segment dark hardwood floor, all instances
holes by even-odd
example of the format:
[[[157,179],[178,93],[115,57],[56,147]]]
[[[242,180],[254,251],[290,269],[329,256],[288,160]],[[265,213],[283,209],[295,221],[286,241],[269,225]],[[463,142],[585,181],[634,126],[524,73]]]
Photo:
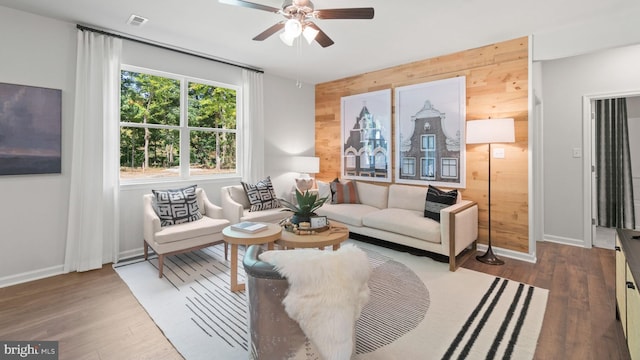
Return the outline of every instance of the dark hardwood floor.
[[[537,245],[537,264],[505,259],[505,266],[495,266],[483,264],[472,258],[467,260],[462,266],[466,268],[522,282],[549,290],[549,298],[536,353],[534,359],[578,359],[582,360],[619,359],[630,359],[620,322],[615,319],[615,254],[613,250],[597,248],[588,249],[539,241]]]
[[[100,270],[67,274],[0,289],[0,340],[59,340],[60,359],[182,359],[178,353],[166,339],[109,264]],[[535,359],[594,359],[629,359],[621,327],[615,316],[615,287],[614,283],[615,255],[612,250],[598,249],[587,249],[550,243],[537,243],[538,262],[534,264],[508,259],[504,266],[493,266],[480,263],[473,258],[468,259],[462,267],[515,280],[550,290],[547,307]]]

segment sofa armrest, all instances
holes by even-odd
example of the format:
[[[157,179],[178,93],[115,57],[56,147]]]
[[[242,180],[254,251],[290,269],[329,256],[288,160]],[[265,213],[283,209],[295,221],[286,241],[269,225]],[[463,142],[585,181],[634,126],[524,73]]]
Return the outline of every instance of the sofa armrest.
[[[454,272],[457,267],[456,262],[456,256],[466,248],[473,244],[475,246],[478,235],[478,206],[474,201],[462,200],[456,204],[441,210],[441,239],[443,248],[448,249],[449,257],[450,270]]]
[[[210,218],[219,219],[225,219],[222,207],[219,206],[214,204],[205,196],[203,199],[204,203],[205,211],[206,216]]]
[[[235,201],[231,196],[229,187],[221,187],[221,204],[223,215],[223,217],[230,221],[231,224],[235,224],[240,222],[240,218],[242,217],[244,208],[243,205]]]
[[[148,242],[154,242],[154,234],[161,230],[161,224],[160,219],[154,210],[152,206],[152,199],[153,195],[145,195],[143,198],[143,231],[144,239]]]

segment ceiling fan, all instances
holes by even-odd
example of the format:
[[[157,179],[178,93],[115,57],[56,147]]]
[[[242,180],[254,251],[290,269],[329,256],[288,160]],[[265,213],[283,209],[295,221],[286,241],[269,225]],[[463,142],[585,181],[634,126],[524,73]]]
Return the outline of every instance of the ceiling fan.
[[[242,0],[219,0],[220,3],[266,11],[280,14],[286,18],[275,24],[253,38],[253,40],[262,41],[284,28],[284,32],[280,36],[281,40],[291,47],[295,39],[302,34],[309,44],[315,40],[323,47],[327,47],[333,45],[334,41],[325,34],[312,20],[317,19],[372,19],[374,16],[374,9],[370,7],[364,8],[316,9],[311,1],[307,0],[285,0],[281,9],[273,7]]]

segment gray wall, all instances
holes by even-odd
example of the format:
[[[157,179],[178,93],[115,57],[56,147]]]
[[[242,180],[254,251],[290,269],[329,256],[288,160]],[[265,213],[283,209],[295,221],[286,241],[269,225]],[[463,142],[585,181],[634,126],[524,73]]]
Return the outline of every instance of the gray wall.
[[[3,206],[0,207],[0,287],[61,273],[64,261],[72,148],[72,134],[75,80],[76,34],[75,24],[50,19],[0,6],[0,47],[2,51],[2,65],[0,69],[0,82],[20,84],[62,89],[62,175],[0,176],[0,186]],[[299,90],[295,85],[295,80],[264,74],[265,103],[265,136],[272,140],[265,142],[265,173],[272,176],[277,192],[286,194],[295,176],[286,165],[286,159],[291,154],[314,155],[314,87],[306,84]],[[190,68],[190,75],[240,85],[242,73],[236,68],[125,41],[122,60],[127,64],[183,73],[175,69]],[[178,186],[188,182],[171,182],[156,186],[149,184],[121,186],[121,231],[120,248],[121,256],[139,255],[142,249],[141,196],[153,188]],[[214,202],[219,203],[220,187],[229,184],[239,184],[240,178],[230,178],[223,180],[196,181]],[[306,147],[298,147],[301,142]]]
[[[544,176],[544,236],[546,240],[576,245],[584,245],[591,235],[584,233],[584,206],[591,206],[583,200],[585,186],[583,182],[583,159],[573,157],[573,148],[587,149],[591,144],[583,144],[583,96],[589,96],[628,92],[640,93],[640,44],[579,56],[542,62],[543,124]]]
[[[633,185],[634,193],[635,215],[636,229],[640,230],[640,141],[637,140],[640,139],[640,96],[627,98],[628,121],[630,144],[630,149],[632,165]]]

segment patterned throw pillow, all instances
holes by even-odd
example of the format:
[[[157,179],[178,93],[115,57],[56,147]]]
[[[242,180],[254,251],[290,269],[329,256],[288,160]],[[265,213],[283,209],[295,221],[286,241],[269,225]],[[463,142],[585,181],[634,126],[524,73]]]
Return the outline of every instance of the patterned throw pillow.
[[[279,208],[281,205],[277,197],[269,176],[266,178],[258,182],[254,185],[242,182],[245,191],[250,204],[250,212]]]
[[[330,187],[332,195],[331,202],[332,204],[336,204],[347,203],[356,204],[360,203],[358,197],[356,183],[352,181],[341,182],[337,179],[336,179],[330,183]]]
[[[440,223],[440,210],[450,206],[456,203],[458,194],[457,190],[454,190],[447,192],[430,185],[428,189],[425,201],[425,205],[424,216],[432,219]]]
[[[161,221],[161,226],[167,226],[194,221],[201,219],[203,217],[199,209],[196,192],[196,184],[182,189],[160,190],[151,190],[154,195],[153,207]]]

